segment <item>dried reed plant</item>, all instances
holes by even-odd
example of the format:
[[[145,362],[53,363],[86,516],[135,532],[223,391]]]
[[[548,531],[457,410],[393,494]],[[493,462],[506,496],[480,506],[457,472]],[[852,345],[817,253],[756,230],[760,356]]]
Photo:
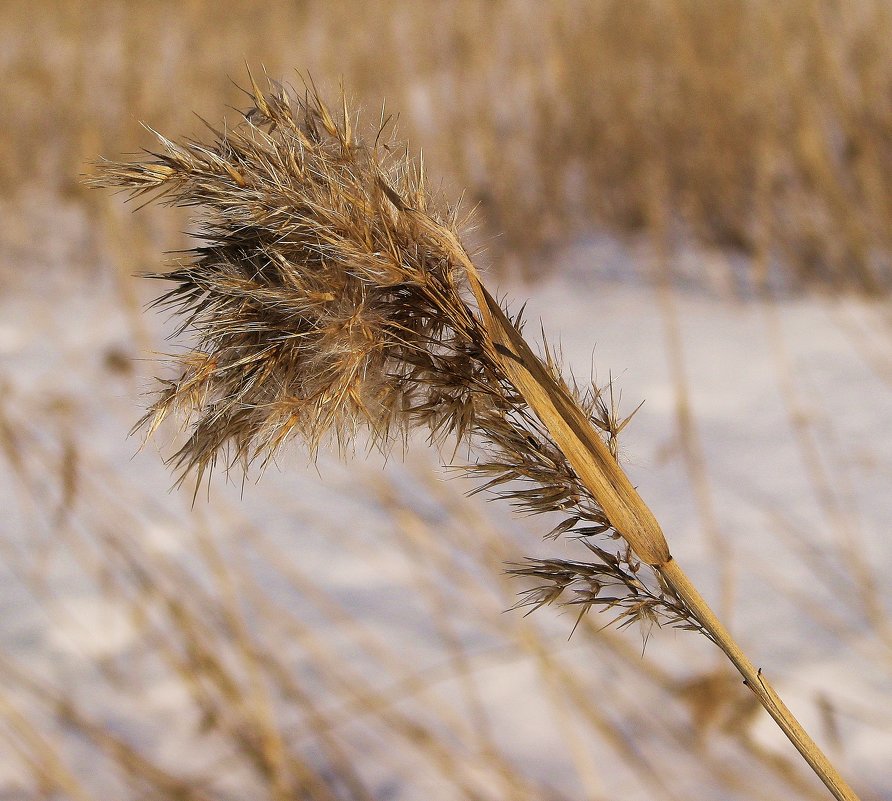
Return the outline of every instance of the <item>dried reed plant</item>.
[[[348,450],[363,429],[384,450],[422,426],[434,442],[470,447],[469,473],[485,477],[483,487],[531,514],[560,511],[566,519],[549,534],[578,534],[591,551],[591,561],[529,560],[513,572],[538,580],[521,602],[535,606],[556,602],[611,608],[624,623],[647,620],[701,631],[724,651],[758,699],[837,799],[857,798],[717,618],[673,558],[661,528],[617,462],[615,443],[625,424],[600,388],[565,379],[554,349],[543,341],[541,359],[524,338],[521,312],[512,316],[488,291],[460,239],[457,208],[441,210],[426,189],[423,170],[396,141],[384,113],[372,145],[355,135],[356,121],[344,97],[339,115],[333,114],[310,83],[297,97],[275,83],[264,93],[251,78],[252,106],[236,129],[212,130],[214,141],[176,143],[159,135],[160,149],[139,163],[102,162],[95,186],[123,188],[138,196],[202,210],[195,233],[201,242],[172,271],[154,275],[175,284],[158,302],[181,316],[177,334],[188,331],[198,338],[141,422],[150,434],[173,412],[191,421],[191,435],[172,460],[180,475],[201,478],[222,459],[227,469],[266,463],[285,441],[297,435],[314,452],[331,438]]]

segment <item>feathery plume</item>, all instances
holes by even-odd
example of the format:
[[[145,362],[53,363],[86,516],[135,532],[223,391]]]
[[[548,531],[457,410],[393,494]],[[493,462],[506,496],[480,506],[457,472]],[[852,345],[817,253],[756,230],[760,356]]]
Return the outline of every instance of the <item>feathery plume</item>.
[[[213,143],[176,143],[158,134],[159,150],[138,163],[102,163],[95,185],[116,187],[169,204],[200,208],[194,234],[202,241],[172,271],[154,275],[175,285],[155,302],[174,311],[181,321],[174,335],[193,334],[192,350],[176,359],[179,375],[167,381],[141,423],[150,433],[173,412],[191,422],[191,435],[171,460],[180,475],[202,475],[222,458],[226,466],[264,463],[295,434],[314,452],[331,438],[346,449],[362,429],[383,449],[406,437],[412,428],[425,427],[433,440],[472,444],[476,459],[467,469],[485,480],[482,487],[529,513],[561,512],[565,518],[549,533],[620,539],[609,564],[626,593],[610,602],[634,618],[692,622],[681,601],[657,581],[640,581],[641,560],[657,565],[669,557],[657,522],[654,545],[628,508],[638,496],[616,463],[616,438],[624,425],[597,387],[568,386],[554,352],[544,343],[544,360],[535,356],[522,336],[522,312],[513,317],[491,298],[461,242],[457,209],[437,206],[427,189],[423,170],[395,142],[392,126],[382,120],[371,146],[357,136],[346,102],[335,116],[311,85],[299,96],[274,83],[265,94],[251,78],[252,107],[234,130],[211,129]],[[601,585],[589,582],[584,592],[577,584],[568,596],[543,589],[525,596],[529,601],[546,596],[591,606]],[[554,560],[516,569],[554,587],[562,585],[565,570]],[[603,487],[582,478],[606,464],[609,476]],[[575,457],[567,432],[577,441],[582,428],[584,441]],[[591,468],[593,452],[602,465]]]

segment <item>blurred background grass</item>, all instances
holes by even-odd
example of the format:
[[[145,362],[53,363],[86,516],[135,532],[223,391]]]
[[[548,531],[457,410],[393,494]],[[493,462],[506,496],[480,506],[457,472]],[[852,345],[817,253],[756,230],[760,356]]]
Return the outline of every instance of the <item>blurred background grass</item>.
[[[647,232],[674,243],[696,240],[745,253],[759,272],[777,261],[791,278],[874,292],[889,285],[892,195],[892,8],[881,0],[706,1],[617,0],[537,2],[373,2],[217,3],[165,0],[32,3],[6,1],[1,14],[4,125],[0,131],[0,187],[8,198],[40,188],[50,204],[73,198],[91,208],[112,201],[83,193],[77,178],[88,159],[151,143],[139,120],[164,132],[201,133],[196,114],[215,122],[223,105],[240,106],[245,63],[264,66],[271,78],[297,81],[295,69],[307,70],[329,89],[340,79],[375,119],[381,97],[400,115],[400,128],[415,149],[423,144],[432,175],[442,176],[449,191],[466,190],[468,206],[480,204],[483,240],[500,269],[537,274],[543,251],[600,227],[622,232]],[[129,227],[152,228],[146,218],[128,220]]]
[[[0,4],[0,293],[21,308],[0,323],[0,432],[6,513],[0,529],[6,584],[4,638],[13,646],[0,665],[0,791],[12,799],[267,799],[822,798],[798,766],[754,737],[752,702],[698,644],[642,661],[639,635],[603,632],[593,616],[567,644],[567,620],[503,614],[518,589],[505,583],[501,566],[535,548],[535,532],[494,517],[430,477],[429,463],[340,475],[333,465],[305,503],[294,500],[293,477],[264,477],[262,502],[243,507],[236,488],[215,489],[212,503],[190,511],[187,498],[162,493],[169,481],[155,452],[135,457],[122,441],[152,364],[131,361],[159,347],[163,327],[139,312],[152,289],[130,280],[133,273],[157,268],[160,251],[186,247],[187,215],[150,207],[133,216],[118,196],[84,190],[80,178],[94,159],[153,146],[141,121],[168,135],[202,135],[202,117],[217,125],[225,107],[244,107],[245,67],[300,85],[295,69],[309,72],[324,90],[337,91],[338,79],[376,121],[382,99],[447,195],[479,208],[473,239],[499,276],[531,282],[553,276],[568,245],[605,235],[648,244],[649,263],[623,262],[621,280],[654,279],[682,466],[712,552],[728,567],[689,389],[674,292],[680,269],[671,254],[716,254],[683,271],[688,280],[713,282],[763,295],[787,415],[834,548],[805,561],[803,586],[820,585],[829,559],[854,590],[834,609],[805,592],[791,602],[810,611],[820,636],[870,656],[890,674],[889,616],[815,440],[821,435],[785,355],[782,327],[772,313],[777,287],[876,295],[884,342],[853,335],[880,382],[891,383],[886,292],[892,282],[892,7],[887,2],[614,0],[397,2],[26,2]],[[842,751],[839,716],[889,731],[883,710],[841,709],[826,698],[820,736]],[[780,511],[775,522],[792,542],[806,537]],[[34,319],[41,334],[32,341],[20,333]],[[51,667],[20,657],[50,653]],[[315,512],[320,502],[335,503],[338,513]]]

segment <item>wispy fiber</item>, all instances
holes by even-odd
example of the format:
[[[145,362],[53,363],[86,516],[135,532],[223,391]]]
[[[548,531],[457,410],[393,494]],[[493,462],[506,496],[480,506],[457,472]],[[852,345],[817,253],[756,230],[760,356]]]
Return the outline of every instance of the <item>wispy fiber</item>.
[[[194,472],[198,479],[222,457],[226,467],[264,462],[295,434],[313,451],[332,437],[345,449],[362,429],[383,449],[404,438],[413,427],[425,426],[433,440],[471,444],[476,459],[467,469],[485,480],[482,487],[530,514],[561,512],[563,519],[550,533],[600,538],[603,546],[626,535],[633,548],[618,540],[611,551],[592,549],[623,591],[608,600],[625,617],[695,625],[681,600],[659,580],[640,581],[641,560],[657,564],[666,557],[655,558],[612,518],[628,514],[607,496],[617,490],[594,493],[543,414],[542,404],[569,404],[586,428],[602,432],[595,443],[627,484],[615,461],[615,439],[624,425],[597,387],[568,386],[553,351],[544,343],[544,360],[532,355],[522,338],[522,321],[494,304],[460,242],[457,210],[439,208],[428,193],[423,171],[394,140],[392,128],[384,117],[370,145],[354,132],[357,126],[345,101],[335,115],[311,86],[299,95],[274,84],[266,94],[251,80],[253,106],[235,129],[211,130],[213,141],[176,143],[158,134],[160,148],[139,163],[102,163],[95,184],[122,188],[169,204],[199,207],[194,234],[202,242],[169,272],[153,276],[175,283],[157,302],[179,315],[178,335],[189,332],[195,339],[191,350],[177,359],[178,377],[162,382],[162,390],[141,423],[151,432],[172,412],[183,414],[192,426],[189,439],[171,460],[182,477]],[[551,560],[517,567],[516,573],[535,576],[544,586],[524,596],[532,604],[559,599],[589,608],[608,583],[583,577],[565,580],[574,563]],[[548,387],[546,400],[532,405],[524,382]]]

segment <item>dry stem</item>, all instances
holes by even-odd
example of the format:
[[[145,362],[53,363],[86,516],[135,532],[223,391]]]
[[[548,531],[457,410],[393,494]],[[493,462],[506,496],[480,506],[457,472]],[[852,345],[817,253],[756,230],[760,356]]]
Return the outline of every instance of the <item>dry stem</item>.
[[[747,657],[671,555],[655,518],[613,458],[599,459],[602,451],[609,456],[606,446],[588,424],[574,419],[572,405],[566,402],[560,388],[541,366],[524,341],[510,325],[471,267],[468,272],[484,318],[488,325],[496,329],[493,338],[517,349],[502,353],[503,361],[515,386],[542,420],[581,478],[599,501],[616,528],[630,544],[639,558],[653,566],[684,602],[704,631],[720,648],[743,676],[746,684],[810,766],[838,801],[857,801],[857,796],[814,742],[762,674]],[[599,472],[602,465],[609,465],[612,470]],[[622,477],[616,481],[611,474]]]
[[[761,704],[838,801],[857,801],[858,797],[811,738],[763,675],[761,668],[756,668],[711,609],[676,561],[671,559],[657,568],[662,576],[671,584],[693,612],[704,629],[734,665],[744,678],[744,682],[753,692]]]

